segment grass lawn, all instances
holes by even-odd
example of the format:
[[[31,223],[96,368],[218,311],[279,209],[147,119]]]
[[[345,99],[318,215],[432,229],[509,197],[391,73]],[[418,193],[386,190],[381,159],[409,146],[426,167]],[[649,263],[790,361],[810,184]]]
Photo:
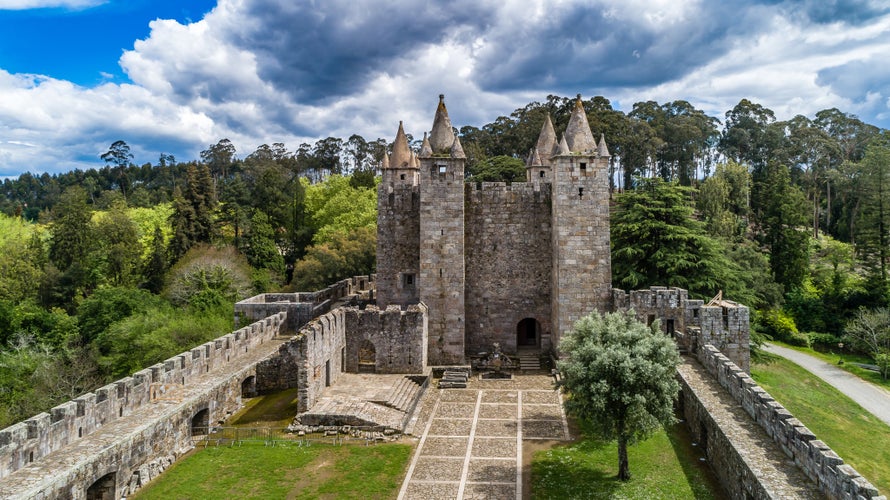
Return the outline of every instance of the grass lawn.
[[[723,494],[708,466],[698,460],[700,455],[692,445],[685,424],[676,424],[670,428],[628,448],[629,462],[632,478],[626,483],[617,479],[617,444],[604,442],[586,436],[576,443],[538,452],[531,464],[532,498],[539,499],[595,498],[666,499],[706,499],[721,498]]]
[[[825,352],[817,351],[811,348],[795,346],[776,341],[769,341],[771,343],[807,354],[820,359],[828,363],[833,364],[865,380],[890,390],[890,380],[883,380],[878,372],[859,367],[854,363],[874,364],[874,360],[867,356],[846,352],[842,352],[838,349],[830,352]],[[838,360],[843,360],[844,364],[838,364]]]
[[[890,428],[837,390],[797,365],[781,357],[762,362],[755,362],[751,367],[752,377],[777,400],[844,459],[883,493],[890,493]]]
[[[314,445],[309,447],[283,446],[270,447],[259,444],[252,444],[239,447],[212,447],[201,450],[175,464],[160,477],[131,497],[135,499],[193,499],[197,500],[228,499],[339,499],[343,498],[390,499],[397,496],[413,447],[409,445],[395,443],[370,446],[352,445]]]

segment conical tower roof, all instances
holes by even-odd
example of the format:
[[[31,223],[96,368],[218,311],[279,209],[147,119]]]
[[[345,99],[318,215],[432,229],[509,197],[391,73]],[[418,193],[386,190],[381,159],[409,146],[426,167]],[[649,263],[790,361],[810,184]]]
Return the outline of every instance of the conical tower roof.
[[[381,169],[389,169],[390,167],[389,155],[385,153],[384,152],[381,165]]]
[[[598,156],[609,157],[611,156],[605,141],[604,134],[601,135],[598,147]]]
[[[570,151],[575,153],[592,152],[597,150],[596,142],[592,134],[580,94],[578,94],[577,99],[564,136]]]
[[[432,149],[426,132],[425,131],[419,155],[419,157],[424,158],[428,158],[432,156]]]
[[[530,150],[526,159],[526,167],[531,167],[536,165],[535,161],[537,156],[535,147],[532,147]]]
[[[540,134],[535,147],[536,154],[539,156],[544,163],[534,163],[537,165],[549,165],[549,158],[555,151],[558,145],[556,133],[549,113],[545,114],[545,120]]]
[[[565,135],[563,135],[557,147],[557,151],[556,151],[555,155],[561,156],[566,155],[571,155],[571,150],[569,149]]]
[[[439,94],[439,101],[432,128],[429,138],[430,144],[433,154],[444,154],[448,153],[454,141],[454,137],[453,129],[444,101],[444,94]]]
[[[451,157],[454,158],[465,159],[466,157],[458,136],[454,134],[454,139],[451,148]]]
[[[414,163],[411,156],[412,154],[408,144],[407,137],[404,131],[402,122],[400,121],[398,131],[393,146],[393,150],[390,159],[390,168],[394,168],[398,169],[403,168],[414,168]]]

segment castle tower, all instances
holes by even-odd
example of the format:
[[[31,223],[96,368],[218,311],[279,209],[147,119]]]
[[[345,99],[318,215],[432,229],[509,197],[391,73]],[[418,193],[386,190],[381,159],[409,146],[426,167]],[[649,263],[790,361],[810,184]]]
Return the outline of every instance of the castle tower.
[[[535,146],[530,152],[526,164],[527,181],[538,184],[552,182],[551,159],[556,152],[558,144],[556,134],[549,113],[546,116],[541,132]]]
[[[592,134],[579,94],[568,125],[551,161],[553,175],[552,194],[552,327],[553,343],[558,346],[559,339],[571,330],[576,321],[594,310],[605,312],[610,310],[611,278],[609,209],[608,149],[603,138],[599,146]]]
[[[420,209],[419,246],[420,246],[419,297],[429,308],[429,358],[431,364],[463,363],[465,352],[465,283],[464,242],[465,230],[464,173],[466,158],[459,140],[455,135],[444,102],[444,95],[439,95],[439,102],[431,132],[420,153],[420,196],[422,201]]]
[[[378,306],[384,308],[390,304],[406,305],[418,302],[419,298],[417,283],[419,268],[419,173],[415,157],[410,149],[402,123],[400,122],[391,156],[384,158],[382,169],[382,178],[378,188],[377,276],[376,281]]]

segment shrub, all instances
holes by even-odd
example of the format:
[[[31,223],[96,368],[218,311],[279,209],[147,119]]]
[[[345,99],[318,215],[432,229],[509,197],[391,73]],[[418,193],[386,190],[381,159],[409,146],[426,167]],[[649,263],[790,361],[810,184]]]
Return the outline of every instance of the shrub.
[[[810,345],[815,348],[830,349],[836,347],[841,340],[838,336],[828,333],[814,332],[807,333]]]
[[[210,308],[219,299],[229,302],[234,302],[251,294],[253,289],[250,266],[243,255],[233,247],[229,246],[218,248],[206,245],[199,245],[190,249],[170,271],[168,281],[169,285],[165,292],[166,297],[175,305],[193,305],[202,309]]]
[[[760,318],[759,324],[764,334],[773,339],[797,346],[809,347],[809,337],[798,330],[793,318],[784,311],[780,309],[771,309],[763,312]]]

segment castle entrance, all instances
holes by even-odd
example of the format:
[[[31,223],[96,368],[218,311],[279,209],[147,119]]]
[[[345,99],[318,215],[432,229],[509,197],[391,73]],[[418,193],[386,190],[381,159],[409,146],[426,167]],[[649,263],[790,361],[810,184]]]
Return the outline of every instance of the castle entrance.
[[[115,493],[115,481],[116,471],[108,474],[100,478],[88,487],[86,494],[86,500],[113,500],[116,498]]]
[[[541,333],[540,323],[534,318],[524,318],[517,325],[517,347],[536,347],[540,345],[540,331]]]

